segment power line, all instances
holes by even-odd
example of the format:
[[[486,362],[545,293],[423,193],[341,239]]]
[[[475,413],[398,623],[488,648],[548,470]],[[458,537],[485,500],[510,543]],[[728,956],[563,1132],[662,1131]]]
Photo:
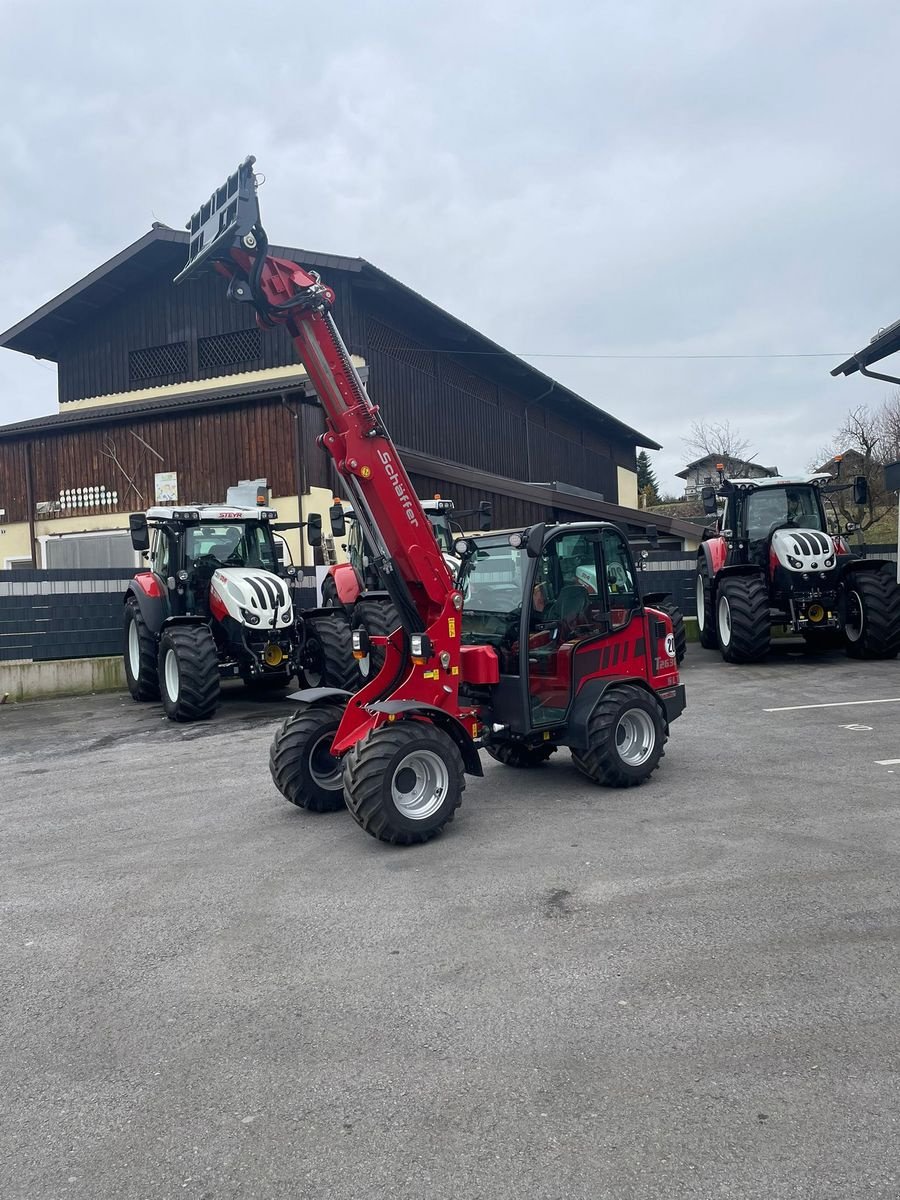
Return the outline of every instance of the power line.
[[[765,360],[827,358],[833,360],[847,357],[846,352],[762,353],[732,354],[612,354],[533,352],[494,350],[464,350],[415,346],[379,347],[382,352],[395,353],[427,353],[451,355],[455,357],[469,356],[480,357],[500,356],[505,357],[565,359],[598,360],[630,360],[653,361],[680,360]]]

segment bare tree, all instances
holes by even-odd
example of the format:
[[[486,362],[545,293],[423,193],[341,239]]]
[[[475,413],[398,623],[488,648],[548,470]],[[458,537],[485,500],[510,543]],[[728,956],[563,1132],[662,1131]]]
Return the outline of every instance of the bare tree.
[[[689,436],[682,438],[688,451],[700,458],[711,456],[724,464],[726,474],[734,474],[735,468],[748,461],[749,441],[730,425],[727,420],[722,422],[695,421],[691,423]]]
[[[863,511],[854,504],[850,490],[833,493],[832,498],[836,508],[844,519],[858,523],[865,531],[882,517],[891,501],[884,487],[884,465],[900,457],[900,393],[896,393],[874,410],[862,404],[847,413],[830,450],[824,451],[818,465],[850,484],[854,476],[863,475],[868,483],[869,500]]]

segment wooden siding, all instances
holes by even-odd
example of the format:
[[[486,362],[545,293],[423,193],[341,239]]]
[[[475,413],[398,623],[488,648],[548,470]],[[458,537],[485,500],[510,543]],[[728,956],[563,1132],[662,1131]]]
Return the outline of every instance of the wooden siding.
[[[549,506],[534,504],[512,497],[489,492],[478,488],[462,486],[437,478],[411,472],[410,477],[419,498],[428,499],[439,493],[444,499],[451,499],[458,510],[475,510],[482,500],[490,500],[493,506],[492,527],[496,529],[509,529],[522,528],[542,520],[554,520],[553,509]],[[478,519],[475,515],[462,521],[465,530],[478,530]]]
[[[181,503],[224,500],[226,488],[242,478],[267,477],[274,496],[296,494],[293,419],[278,400],[265,399],[219,409],[206,407],[152,417],[138,415],[134,421],[31,436],[35,503],[57,500],[62,489],[99,485],[118,493],[118,512],[135,511],[154,503],[154,473],[176,470]],[[27,521],[23,441],[0,441],[0,506],[7,509],[6,522]],[[309,484],[330,487],[327,461],[313,439],[322,428],[320,412],[307,408],[305,419],[305,455]],[[54,513],[58,517],[95,514],[113,509],[85,508]],[[114,451],[120,468],[103,451]],[[133,488],[126,477],[134,477]],[[153,448],[155,455],[138,438]]]
[[[78,326],[60,348],[58,358],[59,402],[126,392],[135,387],[155,386],[228,375],[250,370],[284,366],[297,361],[292,342],[283,326],[263,332],[260,359],[227,366],[199,367],[197,339],[255,328],[255,311],[248,305],[228,301],[224,293],[224,281],[212,272],[174,287],[165,271],[129,296],[109,305]],[[132,384],[129,372],[129,353],[182,342],[187,344],[189,368],[185,374],[159,376]],[[336,296],[335,317],[350,348],[354,353],[351,276],[336,271]]]

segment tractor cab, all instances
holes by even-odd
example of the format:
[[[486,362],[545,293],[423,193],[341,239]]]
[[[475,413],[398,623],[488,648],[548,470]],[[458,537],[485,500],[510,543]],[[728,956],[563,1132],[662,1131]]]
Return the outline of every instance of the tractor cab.
[[[607,523],[575,523],[557,526],[536,525],[527,530],[474,536],[466,541],[462,574],[464,647],[491,646],[497,655],[500,679],[491,701],[491,720],[517,739],[566,742],[579,727],[576,712],[598,688],[606,687],[610,676],[627,676],[635,685],[656,689],[671,721],[680,709],[681,698],[671,625],[664,615],[643,605],[629,544],[618,527]],[[477,700],[478,687],[470,688],[473,700]]]

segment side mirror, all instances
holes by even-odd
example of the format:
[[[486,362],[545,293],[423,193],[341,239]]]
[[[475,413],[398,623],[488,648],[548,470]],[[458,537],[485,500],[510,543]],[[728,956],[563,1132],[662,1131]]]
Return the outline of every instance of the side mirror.
[[[654,525],[648,525],[646,528],[646,535],[653,550],[658,549],[658,528]]]
[[[135,551],[140,552],[148,551],[150,546],[150,533],[146,514],[131,514],[129,518],[129,526],[132,544]]]
[[[541,522],[533,526],[528,530],[525,545],[527,557],[536,558],[540,557],[543,547],[545,528],[545,523]]]
[[[863,506],[867,504],[869,499],[869,492],[868,481],[865,476],[856,476],[853,483],[853,500],[856,505]]]
[[[481,501],[479,505],[479,529],[484,532],[489,531],[492,526],[492,503],[489,501]]]
[[[307,533],[307,540],[310,546],[314,548],[322,546],[322,519],[320,514],[316,513],[311,513],[306,521]]]
[[[343,537],[346,532],[346,523],[344,511],[342,504],[337,499],[329,509],[329,517],[331,530],[334,537]]]
[[[860,531],[860,525],[856,523],[852,522],[847,522],[845,529],[845,533],[848,535]]]
[[[704,510],[707,515],[714,515],[717,509],[715,489],[711,487],[704,487],[701,492]]]

